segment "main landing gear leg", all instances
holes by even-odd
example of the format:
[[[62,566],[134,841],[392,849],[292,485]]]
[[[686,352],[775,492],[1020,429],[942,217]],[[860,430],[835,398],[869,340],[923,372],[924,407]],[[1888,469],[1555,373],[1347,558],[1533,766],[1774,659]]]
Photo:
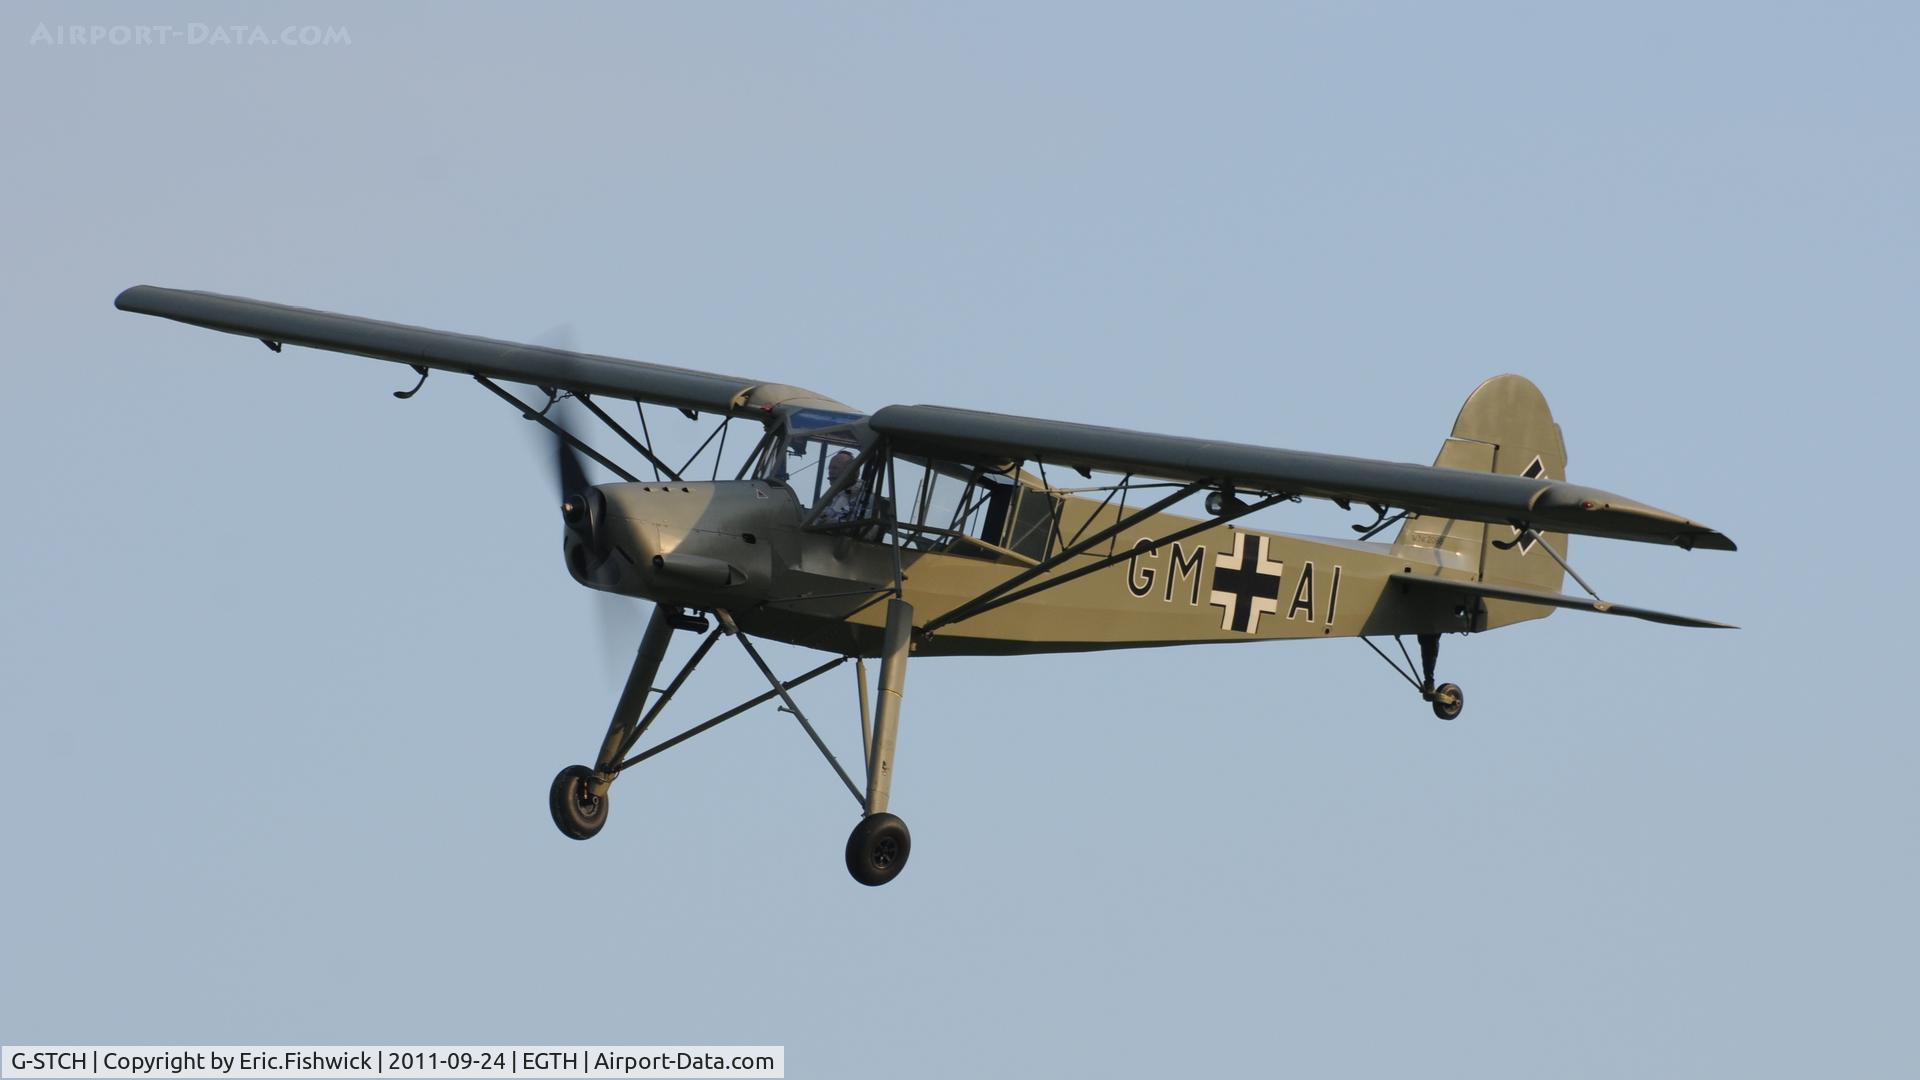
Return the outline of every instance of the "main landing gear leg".
[[[892,881],[905,866],[910,850],[910,835],[904,821],[888,812],[891,778],[907,663],[911,648],[913,606],[897,598],[889,601],[879,677],[878,698],[867,762],[868,790],[863,818],[849,836],[846,851],[847,869],[863,885],[878,886]]]
[[[1435,715],[1442,720],[1452,720],[1460,715],[1464,706],[1464,696],[1460,687],[1452,683],[1445,683],[1436,687],[1434,681],[1441,637],[1437,634],[1418,634],[1417,638],[1421,653],[1423,677],[1420,689],[1422,698],[1431,703]]]
[[[605,823],[608,810],[608,790],[619,770],[621,754],[627,749],[674,631],[673,619],[678,613],[665,605],[656,605],[603,741],[594,767],[572,765],[558,773],[550,790],[550,810],[557,828],[571,839],[586,840],[597,834]]]

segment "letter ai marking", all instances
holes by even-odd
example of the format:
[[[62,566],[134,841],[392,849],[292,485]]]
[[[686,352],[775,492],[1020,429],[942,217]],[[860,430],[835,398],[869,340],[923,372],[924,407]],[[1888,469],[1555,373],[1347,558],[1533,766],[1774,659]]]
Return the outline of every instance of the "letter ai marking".
[[[1310,560],[1303,563],[1299,582],[1287,615],[1289,622],[1304,612],[1306,620],[1309,624],[1315,621],[1314,592],[1314,565]]]

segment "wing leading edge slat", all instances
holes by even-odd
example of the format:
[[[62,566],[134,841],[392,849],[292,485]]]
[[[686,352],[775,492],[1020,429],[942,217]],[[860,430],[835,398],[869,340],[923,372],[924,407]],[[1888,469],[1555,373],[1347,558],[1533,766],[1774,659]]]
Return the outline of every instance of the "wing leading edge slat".
[[[1163,435],[942,407],[893,405],[881,409],[869,419],[872,429],[912,452],[985,461],[1043,460],[1047,464],[1150,476],[1163,479],[1230,484],[1241,488],[1388,505],[1420,513],[1501,523],[1524,522],[1544,532],[1560,532],[1733,551],[1728,537],[1686,518],[1597,489],[1554,481]]]
[[[716,413],[768,408],[821,408],[850,413],[854,410],[832,399],[794,387],[631,360],[516,343],[219,294],[142,285],[124,290],[115,300],[117,308],[243,336],[534,385]]]

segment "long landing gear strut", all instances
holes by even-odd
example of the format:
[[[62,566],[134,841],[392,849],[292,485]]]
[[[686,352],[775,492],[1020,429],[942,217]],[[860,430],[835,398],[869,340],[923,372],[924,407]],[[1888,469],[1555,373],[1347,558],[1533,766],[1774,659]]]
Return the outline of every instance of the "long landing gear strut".
[[[1415,688],[1423,700],[1429,702],[1435,715],[1442,720],[1454,720],[1464,709],[1464,693],[1458,685],[1450,682],[1436,686],[1434,680],[1439,651],[1440,634],[1418,634],[1417,638],[1421,655],[1421,678],[1416,680],[1411,673],[1415,664],[1398,634],[1394,639],[1406,661],[1405,670],[1367,637],[1360,638]]]
[[[863,885],[878,886],[893,880],[905,866],[912,842],[904,821],[888,811],[894,757],[912,630],[913,607],[900,599],[889,601],[879,676],[877,707],[869,717],[865,660],[857,661],[866,782],[865,792],[846,773],[789,692],[850,659],[837,657],[793,679],[781,682],[725,610],[716,612],[721,626],[710,631],[676,676],[646,705],[675,629],[707,632],[706,618],[666,606],[656,606],[593,767],[574,765],[560,771],[551,785],[549,803],[555,825],[568,837],[582,841],[597,835],[607,819],[609,788],[621,772],[759,705],[779,697],[861,806],[863,815],[846,842],[848,872]],[[632,753],[639,740],[723,634],[735,636],[772,687],[766,692],[639,753]]]

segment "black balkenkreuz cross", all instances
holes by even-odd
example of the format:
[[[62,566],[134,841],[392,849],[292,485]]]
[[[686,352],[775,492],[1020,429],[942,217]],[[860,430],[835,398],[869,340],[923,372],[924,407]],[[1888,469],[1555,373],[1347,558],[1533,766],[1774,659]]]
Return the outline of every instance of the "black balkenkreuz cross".
[[[1522,530],[1515,527],[1514,531],[1516,539],[1514,543],[1524,556],[1529,553],[1539,538],[1531,529]],[[1529,466],[1521,475],[1528,479],[1552,479],[1545,475],[1545,468],[1541,457],[1536,455]]]
[[[1209,603],[1223,608],[1222,630],[1256,633],[1260,613],[1276,613],[1284,565],[1267,559],[1269,537],[1236,532],[1232,552],[1216,555]]]

